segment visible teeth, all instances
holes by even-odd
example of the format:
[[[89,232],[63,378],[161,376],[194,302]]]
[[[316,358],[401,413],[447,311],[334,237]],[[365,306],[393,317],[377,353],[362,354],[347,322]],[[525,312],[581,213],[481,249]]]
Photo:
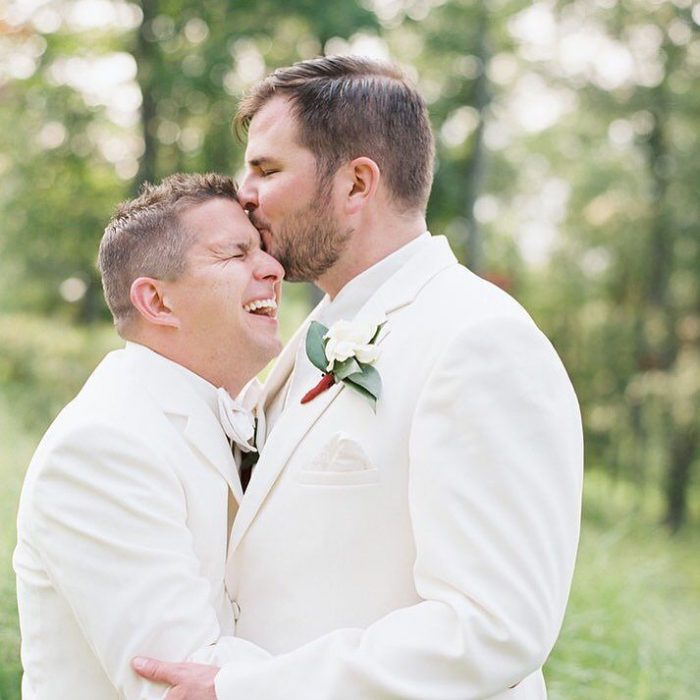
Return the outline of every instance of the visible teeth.
[[[243,307],[245,311],[250,312],[263,308],[269,308],[273,310],[277,310],[277,304],[274,298],[253,301]]]

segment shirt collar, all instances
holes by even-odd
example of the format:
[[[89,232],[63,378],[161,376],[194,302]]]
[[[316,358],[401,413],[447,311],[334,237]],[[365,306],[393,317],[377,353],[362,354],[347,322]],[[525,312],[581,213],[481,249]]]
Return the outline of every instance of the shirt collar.
[[[319,319],[325,325],[329,326],[341,319],[352,320],[383,283],[392,276],[411,258],[418,253],[431,238],[430,233],[426,231],[349,281],[340,291],[333,300],[328,303],[322,311]]]
[[[217,388],[202,377],[183,366],[161,355],[145,345],[131,341],[127,341],[125,347],[126,352],[137,358],[139,362],[146,365],[150,371],[159,372],[173,381],[185,383],[218,417],[218,401]]]

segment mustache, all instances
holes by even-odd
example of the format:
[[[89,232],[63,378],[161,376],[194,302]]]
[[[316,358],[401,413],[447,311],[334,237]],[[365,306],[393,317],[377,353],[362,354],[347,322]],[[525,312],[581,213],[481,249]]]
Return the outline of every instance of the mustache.
[[[263,229],[267,229],[270,227],[256,214],[257,213],[253,210],[249,212],[249,219],[255,228],[259,230]]]

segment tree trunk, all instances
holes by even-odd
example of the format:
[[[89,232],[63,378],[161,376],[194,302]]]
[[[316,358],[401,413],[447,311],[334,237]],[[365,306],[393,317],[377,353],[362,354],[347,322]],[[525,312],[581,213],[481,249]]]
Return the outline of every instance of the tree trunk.
[[[487,110],[491,101],[487,72],[490,59],[490,49],[488,43],[488,12],[483,2],[479,5],[478,36],[475,54],[480,63],[480,71],[474,82],[473,105],[478,114],[479,121],[473,136],[473,149],[465,169],[465,199],[464,216],[467,227],[467,236],[462,258],[473,272],[479,273],[483,268],[483,245],[482,234],[474,212],[475,204],[482,188],[485,172],[485,163],[484,130]]]
[[[668,475],[666,486],[666,512],[664,520],[664,524],[668,526],[672,533],[676,533],[685,522],[687,514],[687,496],[691,479],[691,468],[697,451],[698,433],[697,429],[675,430],[674,439],[671,451]]]
[[[136,193],[144,181],[154,182],[156,177],[157,141],[153,132],[155,124],[157,101],[154,91],[159,62],[159,48],[158,43],[150,34],[150,23],[159,13],[159,0],[142,0],[141,5],[143,12],[143,21],[137,34],[136,45],[133,52],[138,68],[137,78],[142,94],[141,119],[141,129],[144,142],[144,152],[141,158],[138,172],[132,184],[132,192]]]
[[[649,136],[647,156],[651,183],[652,217],[651,224],[649,280],[647,290],[647,308],[653,322],[663,323],[664,332],[661,339],[647,345],[648,349],[647,364],[666,372],[671,370],[678,356],[679,342],[676,329],[678,313],[670,294],[670,282],[674,265],[674,244],[675,230],[668,218],[667,194],[670,175],[669,171],[670,157],[667,133],[668,123],[673,107],[668,94],[667,83],[665,79],[652,93],[653,128]],[[667,416],[663,430],[668,437],[668,471],[666,479],[666,514],[664,522],[674,532],[678,531],[684,523],[687,513],[687,492],[697,436],[695,430],[674,424],[673,418]],[[666,74],[671,73],[671,65],[677,57],[676,48],[668,44],[664,47],[667,57]]]
[[[675,360],[678,349],[675,335],[676,317],[675,310],[669,299],[670,280],[673,268],[673,245],[674,241],[673,228],[666,215],[666,200],[669,176],[668,169],[669,155],[666,134],[669,107],[663,84],[655,92],[654,126],[649,137],[648,148],[648,158],[651,181],[652,212],[648,301],[650,310],[660,316],[665,328],[664,338],[661,344],[652,349],[656,358],[656,364],[663,369],[668,369]]]

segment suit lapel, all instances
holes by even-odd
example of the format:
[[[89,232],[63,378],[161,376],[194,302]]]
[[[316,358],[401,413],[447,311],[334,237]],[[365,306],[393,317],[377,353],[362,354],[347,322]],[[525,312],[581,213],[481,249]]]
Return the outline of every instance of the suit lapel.
[[[300,342],[305,342],[306,333],[311,321],[315,320],[328,302],[328,297],[325,298],[315,307],[295,332],[276,361],[264,385],[257,403],[256,412],[258,419],[258,427],[256,437],[256,442],[258,449],[262,449],[273,426],[268,424],[266,418],[266,412],[271,403],[284,388],[294,367],[296,357]]]
[[[344,391],[348,391],[343,383],[338,383],[308,403],[288,406],[279,419],[273,432],[268,429],[267,439],[233,526],[229,552],[235,551],[271,489],[297,447],[320,417]],[[357,316],[386,314],[387,320],[376,343],[381,344],[391,331],[392,314],[413,301],[418,293],[434,276],[447,267],[455,265],[457,261],[444,237],[434,237],[420,254],[413,257],[372,296]],[[325,299],[305,321],[287,345],[274,368],[263,391],[261,402],[263,406],[283,387],[292,369],[299,345],[305,337],[309,322],[317,316],[319,311],[326,303]]]
[[[216,416],[206,403],[187,383],[176,368],[172,367],[169,361],[138,345],[128,344],[126,350],[129,365],[147,391],[174,425],[178,427],[188,444],[210,464],[227,483],[237,502],[241,502],[243,494],[238,472],[228,440]]]
[[[184,436],[187,440],[220,474],[228,484],[235,499],[240,505],[243,495],[242,488],[238,471],[229,442],[222,428],[216,419],[212,420],[212,415],[191,411],[187,416],[187,422],[184,432]]]
[[[283,413],[265,445],[233,524],[229,552],[234,552],[289,458],[291,454],[311,427],[343,389],[343,384],[337,384],[319,396],[308,404],[290,407]]]

